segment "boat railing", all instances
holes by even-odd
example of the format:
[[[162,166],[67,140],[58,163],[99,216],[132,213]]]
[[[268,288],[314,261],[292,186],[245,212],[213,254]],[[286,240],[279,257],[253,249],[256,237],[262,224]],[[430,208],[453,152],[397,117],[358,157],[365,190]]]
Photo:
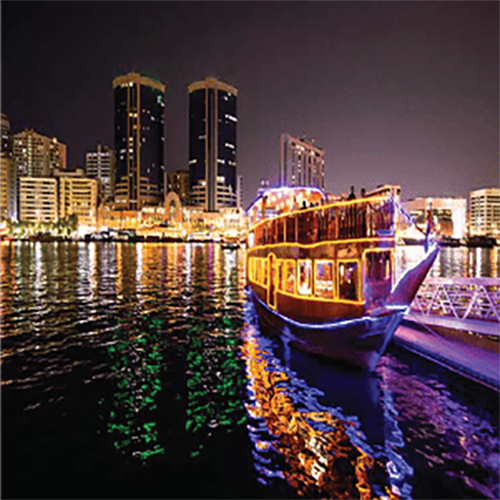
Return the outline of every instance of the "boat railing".
[[[389,197],[376,197],[343,202],[322,206],[321,205],[264,220],[259,223],[250,230],[254,237],[254,246],[267,245],[285,243],[311,244],[325,241],[348,240],[374,237],[395,236],[395,212],[393,199]]]
[[[454,277],[452,278],[428,278],[424,281],[411,305],[411,311],[427,317],[437,316],[451,318],[462,321],[473,320],[479,320],[500,323],[500,278],[466,278]]]

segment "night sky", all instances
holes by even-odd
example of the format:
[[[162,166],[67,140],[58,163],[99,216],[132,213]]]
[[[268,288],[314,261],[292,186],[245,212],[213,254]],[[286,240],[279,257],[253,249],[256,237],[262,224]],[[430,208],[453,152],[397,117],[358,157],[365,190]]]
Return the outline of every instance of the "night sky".
[[[154,77],[166,84],[166,163],[168,172],[188,166],[188,84],[211,75],[238,88],[238,174],[244,175],[245,203],[250,203],[263,176],[274,182],[278,177],[280,133],[311,137],[325,150],[326,189],[334,193],[348,192],[350,184],[369,189],[381,183],[401,184],[404,199],[420,196],[466,196],[470,190],[499,185],[499,3],[493,2],[34,2],[2,2],[2,111],[8,114],[13,132],[29,128],[60,139],[68,145],[68,167],[84,166],[84,154],[98,142],[113,146],[113,77],[133,71]]]

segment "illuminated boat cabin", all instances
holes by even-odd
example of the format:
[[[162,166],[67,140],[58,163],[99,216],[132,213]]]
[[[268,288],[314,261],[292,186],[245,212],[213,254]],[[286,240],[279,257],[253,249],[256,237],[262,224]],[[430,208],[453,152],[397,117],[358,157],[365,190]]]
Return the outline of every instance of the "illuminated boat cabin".
[[[394,199],[400,194],[397,186],[386,186],[361,198],[350,200],[329,200],[321,190],[314,188],[283,188],[269,189],[254,201],[247,212],[249,222],[247,260],[247,278],[252,289],[259,299],[276,312],[288,318],[304,323],[326,323],[337,319],[360,317],[384,305],[393,285],[395,270],[395,240],[396,214]]]

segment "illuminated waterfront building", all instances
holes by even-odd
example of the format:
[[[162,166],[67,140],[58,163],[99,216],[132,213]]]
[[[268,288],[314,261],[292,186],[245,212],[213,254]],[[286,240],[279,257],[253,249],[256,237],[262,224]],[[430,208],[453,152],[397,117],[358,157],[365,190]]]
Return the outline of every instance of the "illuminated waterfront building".
[[[57,179],[53,177],[19,177],[19,217],[21,221],[36,222],[52,222],[56,221],[58,213],[57,198]]]
[[[116,208],[126,210],[139,210],[144,206],[154,206],[163,202],[165,185],[164,150],[164,140],[165,86],[156,80],[136,73],[131,73],[114,79],[113,84],[115,103],[115,140],[116,166],[114,199]]]
[[[116,158],[113,150],[105,145],[98,144],[95,151],[87,152],[86,157],[86,173],[89,178],[97,179],[103,190],[103,196],[105,200],[111,200],[114,193],[114,181],[116,162]]]
[[[244,205],[243,196],[243,176],[238,174],[237,179],[237,207],[243,209],[243,203]]]
[[[19,177],[48,177],[54,174],[55,170],[66,170],[66,155],[67,157],[66,145],[62,143],[55,138],[50,138],[42,135],[32,130],[26,130],[13,135],[13,153],[16,170]]]
[[[469,197],[469,232],[471,236],[488,236],[496,238],[500,238],[500,188],[486,188],[470,192]]]
[[[96,225],[97,207],[97,199],[98,181],[84,176],[83,169],[77,169],[76,172],[67,172],[55,173],[58,177],[58,215],[61,220],[69,215],[74,214],[78,215],[78,224],[81,226],[93,227]]]
[[[428,210],[430,209],[437,233],[442,236],[452,237],[458,239],[463,239],[465,236],[466,214],[466,198],[449,198],[418,198],[410,200],[404,203],[404,207],[413,217],[419,228],[424,232],[426,227]]]
[[[314,140],[309,141],[304,138],[299,139],[283,133],[280,140],[280,186],[299,186],[318,187],[324,190],[324,153],[323,149],[316,146]]]
[[[0,169],[0,219],[15,218],[17,214],[16,205],[17,180],[15,167],[12,155],[12,139],[10,131],[10,123],[6,115],[2,113],[1,118],[1,154],[0,158],[1,162]]]
[[[95,220],[97,213],[97,180],[85,177],[83,169],[78,169],[74,172],[56,171],[52,177],[21,177],[19,195],[20,220],[31,222],[54,222],[73,214],[78,215],[78,225],[91,227],[95,226]]]
[[[215,212],[224,207],[237,207],[236,141],[237,119],[237,89],[214,78],[205,78],[188,86],[189,96],[189,176],[191,205],[202,208],[207,212]]]
[[[189,171],[186,169],[182,169],[171,173],[167,173],[167,193],[173,192],[177,194],[183,206],[188,205],[189,201]]]

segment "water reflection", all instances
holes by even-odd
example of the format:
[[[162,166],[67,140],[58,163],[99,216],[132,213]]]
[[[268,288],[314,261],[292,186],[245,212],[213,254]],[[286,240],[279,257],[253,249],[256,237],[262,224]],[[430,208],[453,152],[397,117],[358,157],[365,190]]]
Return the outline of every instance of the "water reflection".
[[[107,429],[112,438],[116,450],[145,460],[154,455],[164,453],[164,449],[159,442],[158,419],[156,414],[157,404],[157,395],[161,388],[159,375],[161,370],[165,369],[160,347],[160,342],[162,324],[161,320],[153,319],[136,326],[135,332],[131,336],[128,328],[116,328],[112,334],[117,340],[107,347],[110,360],[110,369],[115,375],[115,389],[112,396],[111,410],[108,416]],[[99,404],[105,403],[103,398]]]
[[[263,326],[258,324],[252,302],[245,305],[246,326],[243,336],[244,340],[243,353],[247,368],[249,400],[247,410],[250,418],[249,433],[254,445],[255,467],[259,474],[259,481],[268,486],[283,478],[300,496],[338,498],[406,498],[412,493],[408,480],[413,470],[402,458],[400,449],[404,444],[401,433],[393,415],[395,411],[389,397],[381,404],[377,379],[370,374],[355,372],[347,372],[288,348],[279,340],[270,338],[262,332]]]
[[[438,257],[430,271],[429,276],[436,277],[500,277],[500,271],[499,266],[500,246],[492,248],[445,247],[441,247]],[[396,255],[397,267],[396,275],[400,276],[409,266],[415,265],[424,256],[424,247],[416,245],[414,246],[398,246]]]
[[[61,467],[87,478],[107,476],[108,465],[116,466],[112,489],[126,481],[128,462],[136,464],[144,479],[142,496],[152,496],[148,486],[152,464],[159,464],[160,497],[170,493],[170,484],[178,485],[175,496],[182,496],[187,476],[200,487],[191,497],[224,496],[282,497],[309,496],[364,498],[399,497],[436,498],[432,489],[422,489],[437,472],[442,497],[498,496],[498,426],[490,412],[478,413],[483,400],[498,402],[498,395],[476,395],[475,388],[461,399],[456,396],[457,379],[434,377],[435,367],[418,360],[408,363],[402,354],[385,356],[375,376],[349,373],[294,350],[260,327],[245,297],[244,251],[223,249],[218,244],[39,243],[17,242],[0,245],[2,373],[3,434],[4,450],[13,470],[30,470],[36,491],[23,490],[11,481],[12,490],[23,497],[40,497],[40,481],[45,481],[44,497],[54,497],[52,486],[61,481]],[[441,260],[441,272],[471,269],[482,272],[498,270],[498,253],[452,248],[448,260]],[[414,251],[410,247],[403,257],[409,263]],[[264,486],[255,493],[256,476]],[[215,485],[208,496],[206,484]],[[71,497],[69,488],[60,497]],[[122,489],[116,496],[130,494]],[[130,474],[131,483],[139,480]]]
[[[445,370],[441,372],[428,362],[418,363],[408,354],[399,359],[388,353],[382,359],[377,369],[382,390],[390,390],[394,401],[392,405],[399,410],[395,416],[403,430],[406,443],[405,455],[414,464],[419,464],[420,475],[415,482],[415,497],[420,498],[500,498],[500,448],[498,430],[499,395],[495,391],[466,383],[466,379],[457,378]],[[480,398],[472,408],[470,403],[475,396]],[[421,474],[424,469],[433,473]],[[426,481],[433,477],[435,482]]]

